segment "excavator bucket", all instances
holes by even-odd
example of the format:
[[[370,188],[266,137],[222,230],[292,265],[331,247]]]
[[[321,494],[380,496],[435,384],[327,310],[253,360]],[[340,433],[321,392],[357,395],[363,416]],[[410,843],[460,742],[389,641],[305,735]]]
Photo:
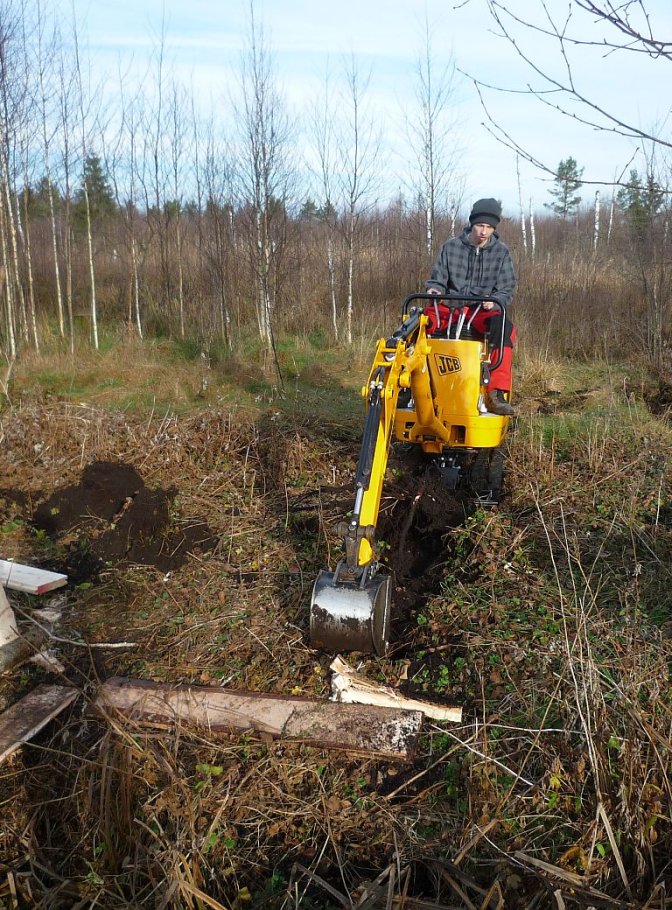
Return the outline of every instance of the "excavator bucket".
[[[324,570],[319,573],[314,585],[311,600],[310,623],[310,634],[313,647],[321,648],[327,651],[351,650],[384,655],[388,649],[389,639],[391,596],[391,577],[378,575],[361,585],[340,582],[337,577],[338,572],[331,572]]]

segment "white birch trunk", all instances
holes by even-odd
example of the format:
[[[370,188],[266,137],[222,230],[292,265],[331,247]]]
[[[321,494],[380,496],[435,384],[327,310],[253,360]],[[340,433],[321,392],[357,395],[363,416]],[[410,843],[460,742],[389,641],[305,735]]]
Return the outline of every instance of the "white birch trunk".
[[[331,306],[332,325],[333,329],[334,340],[338,343],[339,335],[339,330],[337,314],[337,307],[335,283],[335,268],[334,259],[333,238],[330,233],[327,243],[327,257],[328,277]]]
[[[131,234],[131,267],[132,273],[131,277],[132,289],[132,300],[133,316],[139,339],[143,339],[143,334],[140,310],[140,300],[139,279],[137,259],[137,251],[134,233]]]
[[[258,277],[258,294],[257,317],[259,331],[261,339],[267,342],[269,335],[269,329],[267,319],[268,314],[266,278],[264,264],[265,260],[264,243],[262,232],[262,213],[258,207],[255,213],[256,227],[257,267],[260,273]]]
[[[92,226],[91,222],[89,198],[86,179],[83,180],[83,192],[85,204],[87,244],[88,261],[90,282],[90,303],[91,325],[91,336],[95,350],[99,350],[99,345],[97,319],[97,310],[96,289],[93,247]]]
[[[433,249],[433,233],[432,224],[433,220],[431,207],[427,207],[425,211],[426,223],[426,249],[429,256],[431,256]]]
[[[185,338],[185,323],[184,300],[184,279],[182,255],[182,239],[180,214],[178,209],[176,220],[176,247],[177,259],[178,281],[178,302],[179,312],[180,334],[181,338]]]
[[[75,330],[73,306],[72,279],[72,236],[70,226],[70,206],[69,201],[66,201],[64,237],[65,257],[65,289],[66,303],[70,333],[70,351],[74,354],[75,342]]]
[[[48,172],[47,177],[49,208],[50,218],[51,240],[54,270],[55,286],[59,327],[59,333],[61,337],[65,337],[65,323],[58,253],[57,234],[57,230],[52,182]]]
[[[607,247],[609,246],[613,227],[614,214],[615,208],[615,198],[613,194],[612,195],[610,204],[609,219],[607,233]]]
[[[354,303],[354,247],[355,225],[355,212],[351,207],[348,240],[348,276],[347,299],[347,314],[346,319],[347,343],[350,345],[353,339],[352,330]]]
[[[2,179],[6,210],[5,228],[9,245],[7,252],[10,257],[9,261],[5,260],[5,267],[7,271],[7,280],[8,290],[11,285],[18,301],[18,309],[19,323],[23,340],[28,342],[28,323],[26,311],[25,297],[23,293],[18,257],[18,249],[16,229],[16,220],[9,183],[9,171],[7,161],[4,152],[0,156],[2,163]],[[7,268],[11,265],[11,269]]]
[[[0,250],[2,257],[2,282],[5,293],[5,308],[7,343],[11,361],[15,358],[17,353],[16,338],[16,319],[13,300],[12,285],[10,277],[5,225],[5,208],[0,199]]]
[[[30,226],[28,221],[27,202],[27,196],[25,192],[23,193],[24,203],[24,224],[21,220],[20,215],[17,211],[17,223],[18,231],[23,243],[24,248],[28,288],[28,314],[30,329],[33,339],[34,348],[38,353],[40,348],[38,335],[37,324],[34,281],[32,262],[32,255]]]
[[[524,252],[526,256],[528,251],[526,221],[523,204],[521,183],[520,176],[519,157],[516,155],[516,168],[518,192],[520,216],[521,220],[521,229]]]

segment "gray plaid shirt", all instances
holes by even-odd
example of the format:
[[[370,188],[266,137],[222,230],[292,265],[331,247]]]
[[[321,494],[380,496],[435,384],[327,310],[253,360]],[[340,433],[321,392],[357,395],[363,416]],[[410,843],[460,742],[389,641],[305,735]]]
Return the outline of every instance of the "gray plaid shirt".
[[[486,246],[479,248],[470,243],[469,238],[470,229],[466,227],[459,236],[450,239],[443,244],[433,266],[430,278],[427,282],[427,289],[435,288],[442,293],[451,292],[484,296],[498,296],[507,307],[510,303],[516,286],[516,280],[511,253],[495,231]]]

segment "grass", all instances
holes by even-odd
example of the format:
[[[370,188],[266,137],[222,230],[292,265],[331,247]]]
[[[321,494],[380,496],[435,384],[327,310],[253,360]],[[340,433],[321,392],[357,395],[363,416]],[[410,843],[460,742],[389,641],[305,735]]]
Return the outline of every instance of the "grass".
[[[311,415],[327,424],[351,419],[356,407],[363,412],[359,394],[364,368],[341,368],[350,357],[342,350],[331,350],[318,332],[304,337],[281,339],[278,345],[278,358],[283,376],[284,393],[280,394],[272,363],[264,362],[258,339],[244,338],[235,357],[220,348],[216,350],[193,339],[140,342],[136,339],[105,343],[97,353],[86,345],[72,354],[62,352],[58,343],[42,354],[28,353],[15,364],[9,388],[9,404],[21,398],[65,400],[138,414],[171,411],[183,415],[209,406],[262,413],[271,403],[292,416]]]
[[[669,422],[648,412],[641,377],[628,365],[520,362],[517,387],[522,415],[508,442],[505,502],[447,532],[442,582],[417,610],[390,658],[357,658],[363,674],[410,687],[421,697],[463,705],[464,723],[458,727],[429,723],[413,767],[249,736],[217,736],[209,731],[93,719],[77,711],[55,723],[0,772],[0,805],[9,817],[0,842],[0,860],[24,902],[118,908],[162,900],[175,907],[323,907],[356,903],[364,883],[383,876],[376,906],[422,897],[445,906],[483,906],[488,889],[499,889],[504,907],[545,906],[549,888],[560,891],[567,906],[664,906],[672,850],[670,646],[672,538]],[[5,445],[0,454],[4,484],[36,497],[78,479],[83,463],[108,459],[132,462],[151,486],[179,487],[174,520],[203,519],[220,535],[220,547],[165,576],[146,566],[108,566],[93,586],[71,591],[58,645],[67,681],[89,698],[101,676],[128,674],[156,680],[325,697],[330,657],[307,647],[307,605],[315,572],[331,559],[335,525],[349,496],[363,410],[356,390],[367,367],[342,369],[348,355],[308,336],[277,347],[287,375],[285,398],[255,368],[212,357],[207,373],[216,380],[199,396],[204,366],[196,345],[153,344],[62,360],[54,353],[18,364],[0,421]],[[27,512],[1,499],[0,542],[8,555],[32,556],[70,543],[35,539]],[[133,649],[106,651],[69,647],[68,640],[133,641]],[[26,664],[23,688],[50,676]],[[3,679],[0,697],[12,701],[12,679]],[[340,485],[344,492],[332,501],[324,488]],[[9,904],[9,885],[0,884],[0,900]]]

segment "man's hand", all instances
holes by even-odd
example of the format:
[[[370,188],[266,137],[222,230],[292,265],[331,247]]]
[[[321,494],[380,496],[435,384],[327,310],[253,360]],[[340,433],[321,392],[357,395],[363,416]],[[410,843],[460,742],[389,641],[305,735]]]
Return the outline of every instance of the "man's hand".
[[[442,292],[438,289],[434,287],[429,287],[431,288],[427,288],[426,293],[431,295],[435,295],[436,296],[441,295]]]
[[[492,310],[495,306],[494,302],[493,301],[485,300],[487,301],[483,301],[482,306],[484,310],[488,311]]]

